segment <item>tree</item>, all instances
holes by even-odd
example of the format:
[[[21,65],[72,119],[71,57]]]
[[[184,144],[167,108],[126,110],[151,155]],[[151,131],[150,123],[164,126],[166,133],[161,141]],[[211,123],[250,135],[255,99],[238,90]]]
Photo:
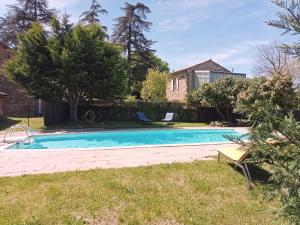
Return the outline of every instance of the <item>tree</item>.
[[[241,113],[253,118],[250,119],[256,123],[264,120],[264,114],[261,110],[263,106],[266,102],[270,102],[273,106],[280,110],[288,111],[297,105],[297,97],[293,85],[293,81],[291,76],[278,73],[269,78],[265,77],[260,77],[252,79],[247,89],[246,89],[239,94],[237,102],[236,110]]]
[[[151,102],[164,102],[166,98],[166,91],[167,75],[166,73],[162,73],[158,70],[150,69],[147,74],[146,76],[146,80],[143,82],[142,86],[141,95],[143,100]]]
[[[292,78],[288,75],[277,71],[273,74],[272,79],[263,78],[260,80],[256,80],[257,84],[252,84],[248,90],[244,94],[240,96],[242,105],[239,110],[244,112],[249,120],[255,125],[250,131],[248,137],[251,142],[251,153],[252,157],[250,160],[255,163],[268,163],[271,174],[270,180],[272,189],[272,197],[279,197],[282,203],[282,214],[294,224],[300,224],[300,133],[300,124],[293,117],[291,113],[287,115],[286,112],[292,109],[295,96],[292,84]],[[271,26],[284,30],[284,33],[300,34],[300,5],[299,1],[291,0],[287,1],[281,0],[273,0],[273,3],[279,7],[281,11],[277,13],[278,20],[269,20],[267,23]],[[300,59],[300,43],[296,42],[292,44],[284,44],[283,48],[286,53],[293,56],[298,60]],[[269,144],[265,141],[269,138],[274,139],[276,144]],[[237,142],[243,144],[239,139]],[[277,109],[284,109],[284,112]]]
[[[128,61],[131,62],[132,56],[133,53],[137,53],[141,58],[147,58],[148,54],[155,52],[151,48],[151,46],[154,42],[146,38],[143,32],[145,31],[149,31],[152,23],[146,21],[147,17],[147,14],[151,13],[150,9],[142,3],[138,3],[135,5],[130,4],[126,2],[125,7],[121,8],[125,15],[120,17],[116,19],[116,23],[112,37],[113,42],[122,45],[127,56]]]
[[[138,54],[134,54],[132,57],[133,59],[131,65],[131,78],[132,78],[129,85],[130,89],[129,90],[132,95],[134,95],[139,98],[142,86],[142,84],[145,79],[147,72],[151,69],[156,70],[162,73],[169,73],[169,68],[168,63],[164,61],[158,57],[156,55],[152,54],[149,55],[149,59],[145,62]]]
[[[22,33],[29,29],[34,22],[38,21],[43,24],[48,24],[53,16],[56,14],[56,10],[48,8],[48,0],[17,0],[17,4],[12,5],[8,5],[8,13],[4,17],[0,17],[0,40],[9,46],[16,47],[18,42],[17,35]]]
[[[145,80],[145,75],[147,70],[152,67],[147,67],[147,69],[141,72],[136,71],[140,71],[141,65],[148,63],[153,55],[155,51],[150,47],[155,43],[151,40],[147,39],[144,33],[145,32],[149,31],[152,24],[146,20],[147,18],[147,14],[151,13],[150,9],[145,5],[141,3],[134,5],[125,2],[125,7],[121,8],[124,13],[124,15],[116,19],[116,24],[112,36],[112,41],[118,44],[123,47],[124,52],[127,57],[128,62],[130,66],[129,79],[129,87],[138,86],[140,85],[139,82]]]
[[[267,168],[271,175],[268,181],[268,187],[266,192],[266,196],[272,199],[280,199],[282,206],[281,214],[288,219],[294,225],[300,224],[300,162],[300,123],[296,121],[292,114],[284,114],[278,110],[277,106],[273,104],[271,100],[265,99],[258,108],[248,108],[246,116],[255,126],[252,127],[247,135],[248,147],[251,142],[250,149],[251,156],[247,161],[261,166],[268,164]],[[241,145],[247,145],[240,138],[232,137],[226,137],[230,140],[232,140]],[[260,115],[259,120],[255,117],[259,111]],[[270,139],[274,144],[267,142],[265,142]]]
[[[21,83],[29,92],[35,96],[45,100],[62,100],[68,103],[70,107],[70,120],[77,120],[77,108],[80,103],[84,101],[92,101],[96,99],[106,101],[121,98],[126,94],[126,63],[121,54],[121,50],[114,45],[105,41],[105,34],[99,25],[93,24],[87,26],[77,25],[68,32],[65,31],[65,27],[57,21],[54,21],[52,26],[53,32],[49,39],[46,38],[45,32],[40,24],[34,24],[33,27],[20,38],[20,44],[13,59],[8,60],[4,67],[8,74],[15,80]]]
[[[83,19],[80,19],[80,22],[83,23],[91,24],[96,23],[100,23],[100,15],[107,14],[108,12],[108,11],[102,8],[102,7],[97,0],[92,0],[92,3],[88,11],[83,12],[80,16]]]
[[[235,109],[238,96],[241,91],[248,87],[248,80],[244,79],[235,79],[231,77],[228,77],[223,79],[218,80],[212,83],[208,83],[203,85],[197,90],[189,93],[186,98],[189,105],[195,106],[199,106],[198,104],[204,105],[208,105],[212,107],[215,107],[218,112],[224,121],[231,120],[232,117],[231,112]],[[225,110],[225,114],[221,111]]]
[[[266,45],[262,45],[262,46],[258,48],[258,52],[254,66],[254,74],[260,76],[265,76],[270,77],[274,75],[275,74],[280,74],[291,75],[296,81],[299,77],[299,67],[297,64],[296,60],[286,53],[282,47],[282,45],[276,42]]]

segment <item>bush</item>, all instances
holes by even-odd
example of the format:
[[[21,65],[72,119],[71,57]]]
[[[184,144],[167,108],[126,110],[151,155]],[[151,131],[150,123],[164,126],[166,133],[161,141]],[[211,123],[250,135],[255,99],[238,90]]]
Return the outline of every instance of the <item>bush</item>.
[[[166,73],[162,73],[157,70],[150,69],[147,74],[146,76],[146,80],[144,81],[142,85],[141,96],[144,101],[155,102],[164,102],[166,98],[166,91],[167,75]]]

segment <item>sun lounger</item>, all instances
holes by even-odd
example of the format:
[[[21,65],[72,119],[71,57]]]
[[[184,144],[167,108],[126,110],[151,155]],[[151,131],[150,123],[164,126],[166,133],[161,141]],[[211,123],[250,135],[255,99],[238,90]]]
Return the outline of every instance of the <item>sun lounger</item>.
[[[172,122],[174,119],[174,113],[172,113],[168,112],[168,114],[167,112],[165,118],[161,121],[164,122]]]
[[[240,168],[242,170],[247,181],[248,186],[248,189],[252,189],[251,178],[251,176],[246,162],[245,161],[245,160],[249,154],[249,150],[247,148],[243,147],[224,147],[226,148],[217,149],[218,151],[218,164],[220,161],[220,156],[223,155],[225,156],[234,162],[236,166]]]
[[[152,120],[148,119],[143,112],[137,112],[138,121],[139,120],[143,122],[152,122]]]

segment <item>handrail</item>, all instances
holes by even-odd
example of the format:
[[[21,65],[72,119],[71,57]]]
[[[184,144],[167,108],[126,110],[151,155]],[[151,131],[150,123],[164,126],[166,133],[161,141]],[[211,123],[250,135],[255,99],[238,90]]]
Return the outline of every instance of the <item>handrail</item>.
[[[26,135],[26,139],[21,141],[25,142],[27,140],[29,144],[30,142],[30,138],[33,138],[34,136],[34,132],[33,134],[34,130],[30,127],[25,125],[16,125],[11,127],[6,131],[6,132],[3,138],[3,142],[6,143],[6,139],[9,135],[10,137],[19,129],[21,129]]]

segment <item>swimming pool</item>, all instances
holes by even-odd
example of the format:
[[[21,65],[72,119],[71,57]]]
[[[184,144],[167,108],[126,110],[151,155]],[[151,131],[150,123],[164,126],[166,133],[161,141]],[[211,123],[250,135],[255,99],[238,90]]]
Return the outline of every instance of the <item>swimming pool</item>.
[[[177,130],[171,129],[173,130],[144,130],[116,131],[94,132],[66,134],[52,135],[43,135],[35,136],[34,142],[27,144],[22,143],[13,145],[8,149],[25,149],[29,150],[48,149],[85,149],[125,147],[153,146],[164,145],[194,144],[207,143],[228,143],[229,141],[223,137],[226,135],[241,135],[241,134],[232,129],[185,129]]]

